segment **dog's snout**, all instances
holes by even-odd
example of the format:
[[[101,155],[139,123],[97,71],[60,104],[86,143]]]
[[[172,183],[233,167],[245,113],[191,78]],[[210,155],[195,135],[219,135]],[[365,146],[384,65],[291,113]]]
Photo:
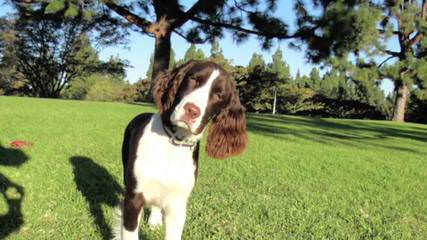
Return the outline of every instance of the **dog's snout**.
[[[187,103],[184,105],[185,115],[191,119],[194,119],[200,116],[200,111],[199,107],[198,107],[193,103]]]

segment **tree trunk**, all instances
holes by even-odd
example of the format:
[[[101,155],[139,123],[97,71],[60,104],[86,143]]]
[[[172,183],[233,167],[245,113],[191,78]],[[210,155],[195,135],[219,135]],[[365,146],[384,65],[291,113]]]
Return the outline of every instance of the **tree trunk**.
[[[404,84],[402,84],[402,85],[398,87],[397,92],[392,121],[403,122],[404,122],[404,120],[406,108],[408,102],[410,91],[409,93],[409,88]]]
[[[153,88],[156,78],[161,72],[166,71],[168,70],[170,57],[171,47],[171,34],[172,33],[168,32],[165,35],[161,36],[156,36],[155,45],[153,64],[153,69],[151,78],[152,80],[150,84],[150,92],[152,92]]]

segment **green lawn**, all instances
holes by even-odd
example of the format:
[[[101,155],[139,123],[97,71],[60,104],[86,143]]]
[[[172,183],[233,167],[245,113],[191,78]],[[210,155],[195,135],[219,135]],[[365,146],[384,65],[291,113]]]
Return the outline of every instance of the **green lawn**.
[[[184,232],[184,239],[427,239],[427,126],[416,124],[399,124],[383,121],[341,120],[288,116],[248,115],[250,145],[244,155],[225,161],[210,159],[202,152],[198,182],[189,201],[187,220]],[[138,105],[6,97],[0,97],[0,238],[15,239],[102,239],[108,237],[114,217],[114,208],[122,198],[122,170],[120,152],[123,132],[126,125],[134,116],[142,112],[155,111],[151,105]],[[32,142],[34,146],[21,150],[10,149],[9,142],[18,139]],[[162,239],[163,231],[152,231],[142,225],[140,233],[148,239]]]

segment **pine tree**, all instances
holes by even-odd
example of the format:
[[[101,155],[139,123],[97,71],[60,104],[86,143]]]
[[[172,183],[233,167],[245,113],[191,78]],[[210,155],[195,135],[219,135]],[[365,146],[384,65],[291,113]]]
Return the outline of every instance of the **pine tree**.
[[[316,91],[320,89],[321,82],[321,78],[319,70],[315,67],[311,69],[310,76],[310,82],[308,83],[309,87]]]
[[[211,55],[210,56],[211,58],[215,58],[220,56],[224,57],[223,55],[222,48],[220,46],[218,38],[214,38],[214,39],[211,46],[210,53]]]
[[[272,58],[272,62],[270,71],[275,75],[276,75],[279,82],[284,83],[289,83],[291,78],[290,75],[290,70],[289,66],[283,59],[282,54],[282,50],[278,47],[276,51],[273,55]]]
[[[252,57],[251,58],[247,67],[248,71],[251,72],[261,70],[265,70],[266,65],[263,58],[261,54],[253,53]]]
[[[299,27],[307,26],[311,24],[322,23],[317,36],[312,38],[308,47],[312,48],[316,45],[323,46],[317,51],[310,52],[311,59],[320,59],[332,54],[348,60],[352,55],[356,58],[357,66],[361,71],[351,69],[357,73],[353,73],[355,82],[360,81],[362,86],[370,88],[366,81],[372,81],[371,85],[386,79],[391,79],[395,86],[395,100],[393,116],[393,121],[404,121],[406,108],[410,97],[412,87],[425,88],[427,84],[427,41],[426,37],[427,15],[427,0],[399,0],[395,1],[326,1],[323,13],[317,18],[303,18],[307,12],[303,8],[296,13],[300,19]],[[388,42],[397,42],[397,47],[389,48]],[[382,62],[378,61],[379,58],[385,59]],[[339,28],[339,34],[335,33]]]
[[[211,54],[209,58],[207,59],[210,61],[212,61],[223,67],[226,71],[231,72],[234,70],[232,64],[231,60],[225,58],[225,57],[222,52],[222,48],[220,47],[219,42],[217,38],[215,38],[211,45],[210,54]]]
[[[291,83],[294,85],[297,85],[298,87],[298,84],[301,80],[301,74],[299,69],[298,69],[294,79]]]
[[[184,56],[184,62],[186,62],[192,60],[201,60],[205,59],[205,58],[204,54],[202,50],[197,48],[195,45],[196,44],[191,44],[189,48],[187,50]]]

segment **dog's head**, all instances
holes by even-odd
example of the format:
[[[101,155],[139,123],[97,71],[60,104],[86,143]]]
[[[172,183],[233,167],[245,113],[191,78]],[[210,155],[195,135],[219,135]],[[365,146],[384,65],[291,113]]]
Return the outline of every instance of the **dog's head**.
[[[208,123],[212,120],[212,125],[210,126],[207,144],[206,148],[208,155],[220,159],[239,154],[243,151],[247,143],[245,112],[241,104],[233,81],[230,75],[221,67],[213,62],[199,61],[190,61],[170,72],[161,74],[155,81],[154,95],[156,103],[161,113],[163,122],[178,127],[192,137],[200,138]]]

